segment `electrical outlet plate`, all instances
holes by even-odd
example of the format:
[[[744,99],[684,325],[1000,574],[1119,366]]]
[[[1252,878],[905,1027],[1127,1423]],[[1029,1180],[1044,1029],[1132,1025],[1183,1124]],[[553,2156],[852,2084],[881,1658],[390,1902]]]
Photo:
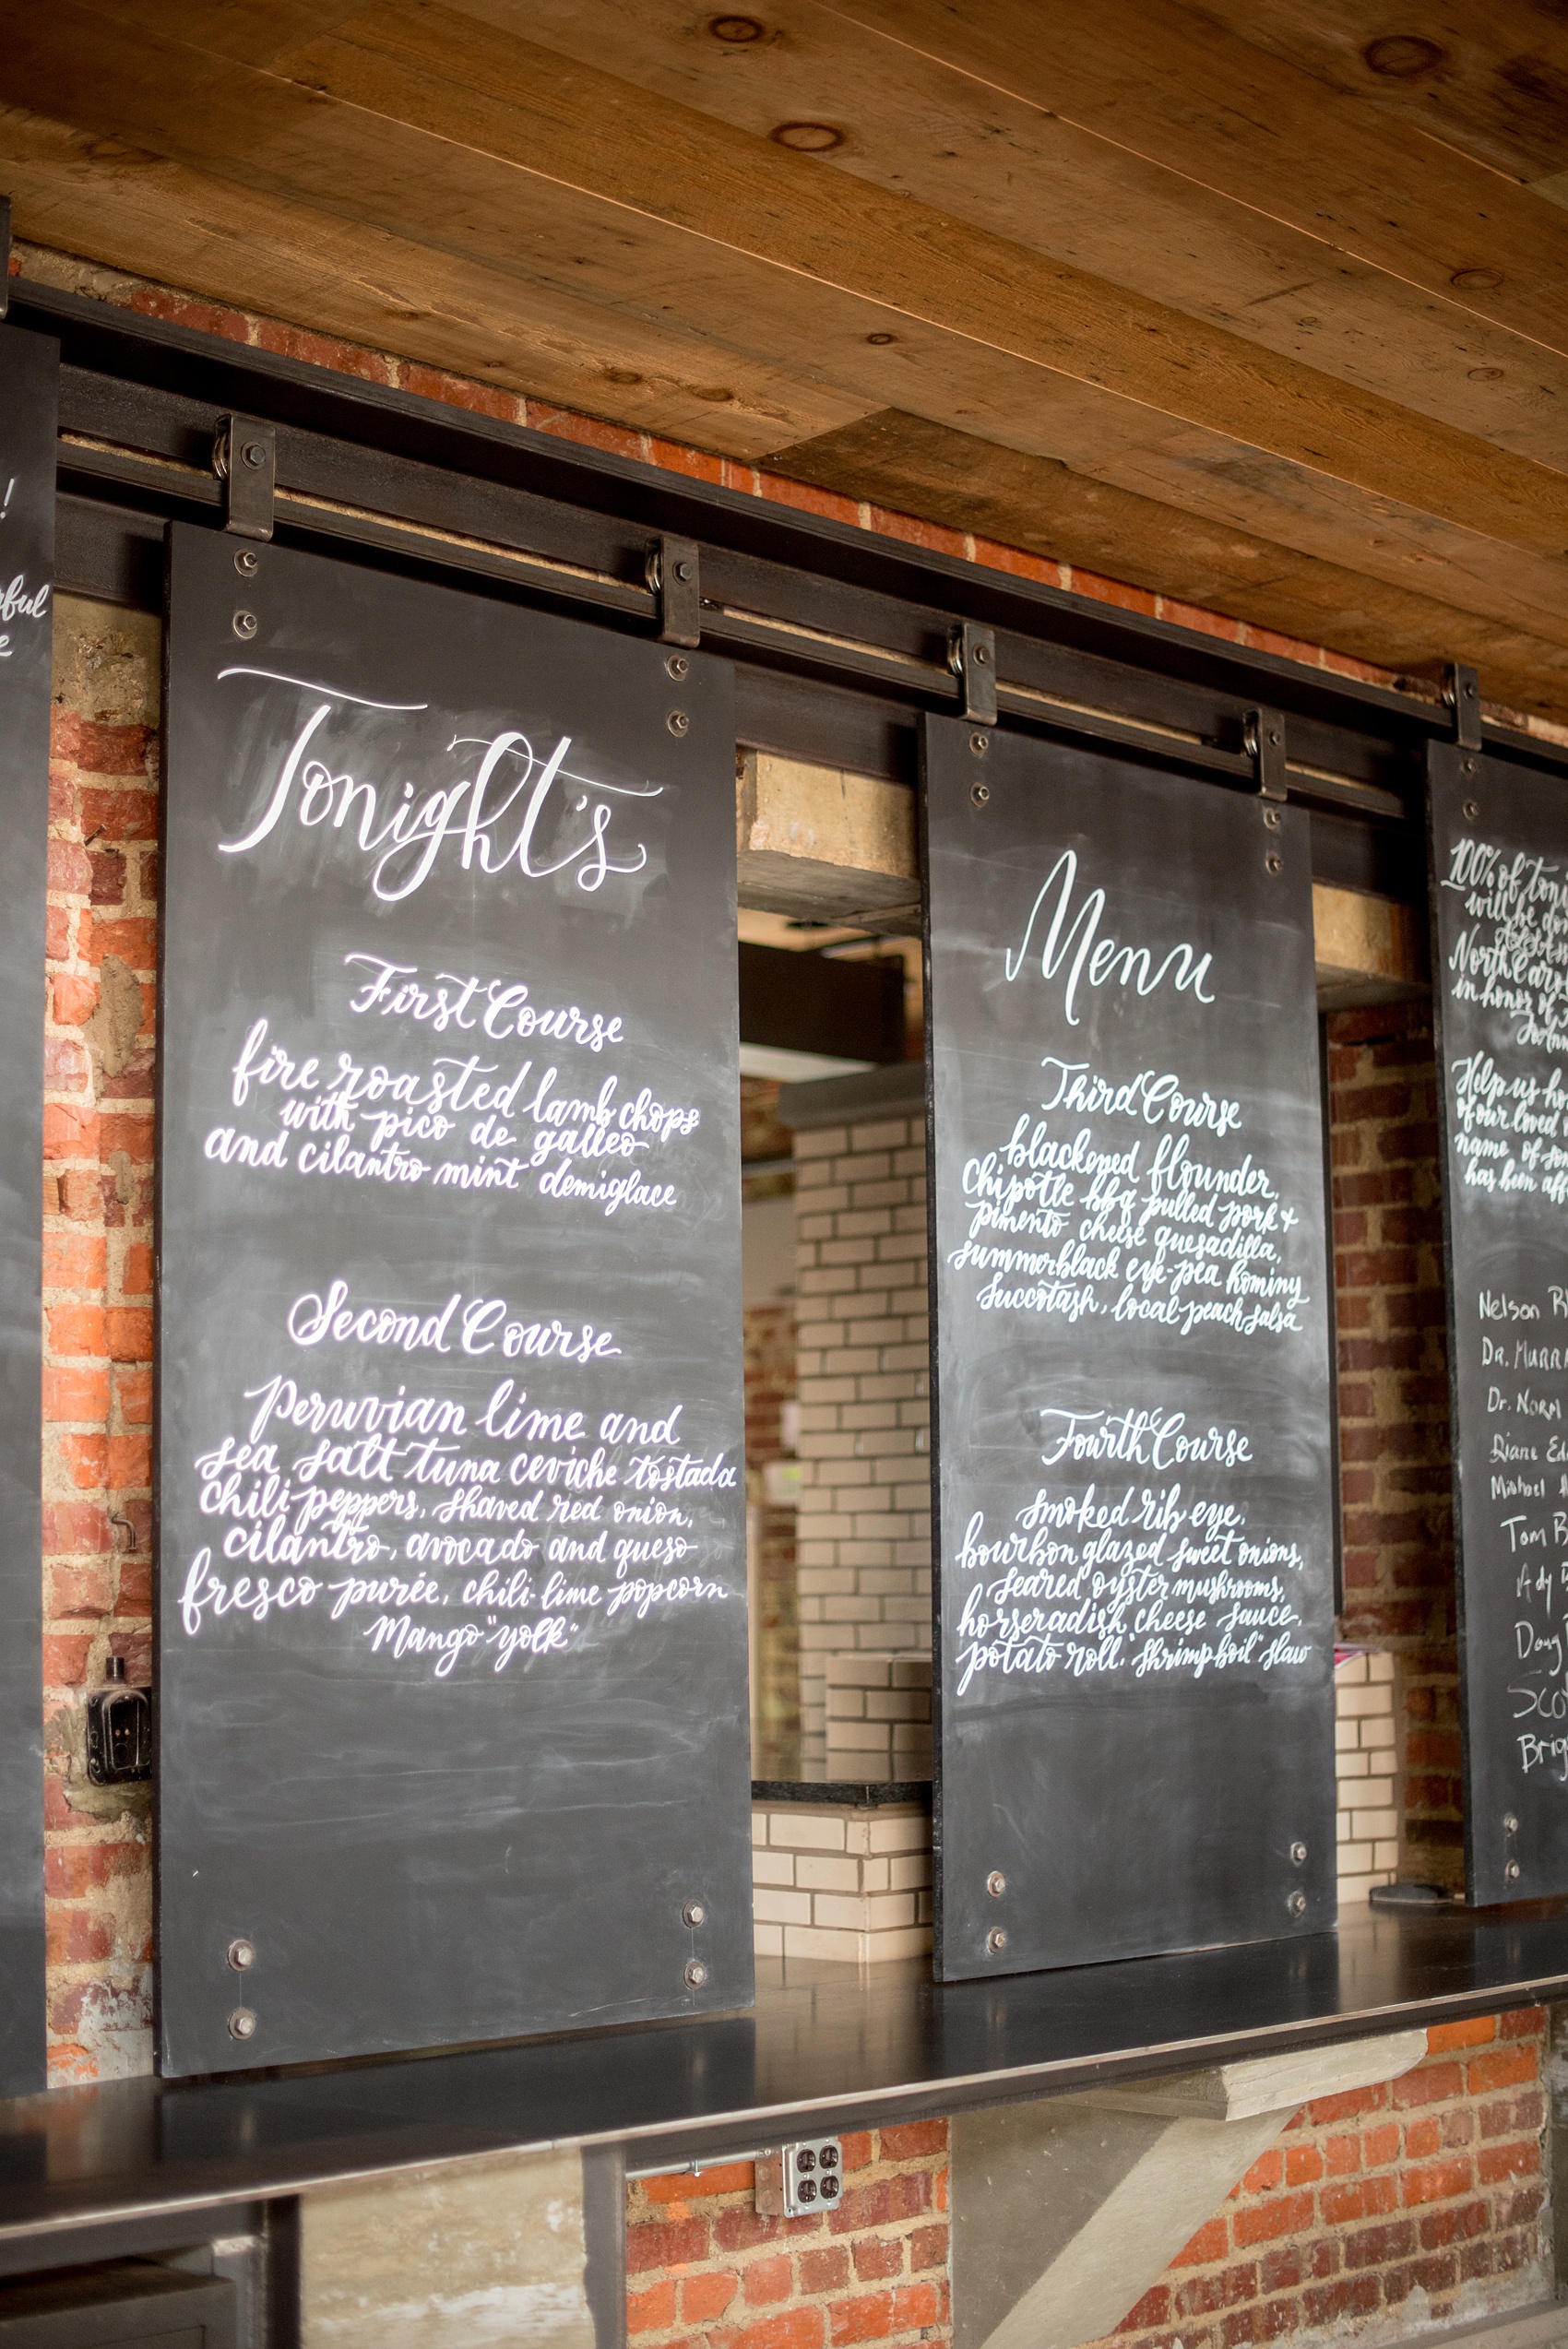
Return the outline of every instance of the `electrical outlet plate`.
[[[782,2147],[780,2159],[783,2215],[790,2216],[814,2214],[816,2211],[837,2207],[842,2192],[842,2141],[835,2136],[794,2141]]]

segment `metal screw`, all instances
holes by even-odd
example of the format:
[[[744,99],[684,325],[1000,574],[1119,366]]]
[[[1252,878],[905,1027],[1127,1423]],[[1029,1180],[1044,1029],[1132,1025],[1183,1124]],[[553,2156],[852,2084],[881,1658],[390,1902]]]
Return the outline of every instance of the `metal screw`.
[[[1006,1948],[1007,1937],[1005,1930],[1002,1928],[993,1928],[987,1934],[986,1944],[987,1953],[994,1955],[1002,1952]]]
[[[683,736],[688,731],[689,720],[687,714],[683,711],[677,710],[670,713],[667,721],[668,728],[671,734],[677,737]]]
[[[1519,1880],[1521,1873],[1520,1863],[1516,1860],[1509,1860],[1505,1866],[1504,1874],[1505,1881],[1512,1883]]]
[[[978,807],[984,807],[988,802],[991,796],[989,787],[982,782],[977,782],[971,786],[969,794],[972,803]]]
[[[989,747],[989,735],[983,732],[972,732],[969,738],[969,748],[975,756],[984,756]]]
[[[255,1958],[255,1946],[249,1939],[241,1937],[232,1941],[227,1952],[228,1963],[233,1970],[242,1972],[247,1970],[254,1964]]]
[[[676,578],[683,582],[688,582],[694,574],[691,562],[683,560],[677,562],[674,567]]]
[[[244,462],[252,469],[259,469],[266,464],[266,450],[262,445],[252,443],[244,445],[242,454]]]
[[[683,1921],[686,1926],[694,1928],[702,1926],[706,1920],[706,1908],[700,1901],[690,1901],[684,1904],[682,1912]]]
[[[976,665],[988,665],[991,658],[989,648],[983,642],[975,644],[972,649],[972,657]]]
[[[1265,872],[1272,876],[1277,876],[1283,871],[1283,860],[1277,851],[1270,851],[1265,858]]]
[[[993,1870],[988,1874],[986,1880],[986,1892],[992,1897],[999,1897],[1006,1891],[1006,1881],[1004,1874],[998,1870]]]
[[[1461,765],[1462,772],[1467,777],[1473,777],[1476,770],[1476,763],[1474,757],[1466,755],[1462,760]]]
[[[1298,1916],[1304,1915],[1307,1907],[1307,1897],[1305,1892],[1298,1888],[1289,1895],[1288,1907],[1291,1916]]]
[[[228,2019],[228,2027],[231,2036],[237,2041],[246,2041],[254,2036],[257,2027],[257,2018],[253,2011],[244,2007],[239,2007],[232,2011]]]
[[[1276,830],[1279,827],[1281,817],[1279,809],[1275,806],[1266,806],[1263,812],[1263,819],[1267,829]]]
[[[1304,1865],[1308,1857],[1308,1846],[1303,1841],[1297,1839],[1290,1846],[1290,1858],[1297,1867]]]
[[[1469,699],[1475,699],[1477,693],[1477,686],[1475,681],[1467,681],[1462,688],[1465,698]]]
[[[258,624],[255,615],[248,611],[238,611],[233,614],[232,624],[233,632],[237,637],[247,640],[256,635]]]
[[[1479,804],[1474,799],[1468,799],[1463,802],[1462,812],[1466,822],[1474,824],[1479,814]]]
[[[670,656],[665,663],[667,673],[672,681],[682,682],[688,674],[689,663],[684,654],[675,653]]]
[[[234,558],[234,567],[236,572],[245,576],[253,575],[258,568],[258,556],[254,549],[246,548],[236,552]]]
[[[1503,1817],[1502,1825],[1505,1834],[1513,1834],[1518,1832],[1519,1821],[1516,1815],[1512,1812],[1505,1812]]]
[[[698,1989],[705,1986],[708,1977],[708,1969],[700,1960],[691,1960],[683,1967],[683,1979],[690,1988]]]

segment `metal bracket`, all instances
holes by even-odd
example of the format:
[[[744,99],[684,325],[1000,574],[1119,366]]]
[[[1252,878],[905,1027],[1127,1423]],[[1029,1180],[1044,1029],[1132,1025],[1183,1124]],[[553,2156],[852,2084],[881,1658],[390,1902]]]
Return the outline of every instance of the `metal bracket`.
[[[966,623],[950,630],[948,664],[959,682],[963,704],[962,714],[967,720],[982,725],[995,725],[998,715],[994,631],[989,627]]]
[[[276,427],[271,423],[236,415],[220,417],[212,454],[213,470],[225,488],[225,512],[223,527],[227,532],[259,540],[270,540],[273,535],[276,480]]]
[[[659,641],[691,648],[699,647],[701,635],[701,590],[699,552],[695,541],[665,534],[648,547],[645,575],[650,592],[658,599],[659,611]]]
[[[1448,663],[1443,671],[1443,699],[1453,714],[1455,744],[1462,750],[1478,751],[1483,748],[1481,709],[1478,673],[1474,668],[1460,663]]]
[[[1256,788],[1262,799],[1283,803],[1288,798],[1286,765],[1287,756],[1285,722],[1282,713],[1270,709],[1258,709],[1247,713],[1244,724],[1245,747],[1253,760]]]

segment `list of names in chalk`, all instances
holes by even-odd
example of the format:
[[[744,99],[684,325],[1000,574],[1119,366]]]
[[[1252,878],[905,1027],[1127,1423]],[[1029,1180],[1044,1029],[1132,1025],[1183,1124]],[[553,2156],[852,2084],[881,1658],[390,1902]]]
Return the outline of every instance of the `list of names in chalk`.
[[[1467,1696],[1474,1754],[1497,1758],[1515,1787],[1512,1818],[1530,1787],[1568,1782],[1568,839],[1552,806],[1530,807],[1541,787],[1502,786],[1491,777],[1453,805],[1454,793],[1434,793],[1433,892],[1445,1096],[1467,1635]],[[1479,1857],[1519,1867],[1518,1883],[1531,1855],[1516,1831],[1484,1841]],[[1558,853],[1545,852],[1542,839],[1563,842]]]

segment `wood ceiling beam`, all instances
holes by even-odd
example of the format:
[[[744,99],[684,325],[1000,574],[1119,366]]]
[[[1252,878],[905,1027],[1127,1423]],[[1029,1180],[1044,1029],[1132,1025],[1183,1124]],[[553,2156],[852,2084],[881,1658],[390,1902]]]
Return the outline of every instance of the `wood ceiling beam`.
[[[138,170],[187,176],[165,209],[183,208],[217,295],[322,324],[298,299],[238,293],[222,239],[252,241],[259,204],[282,288],[282,247],[293,237],[292,284],[315,268],[339,314],[357,305],[365,322],[327,327],[386,348],[451,338],[441,292],[457,278],[475,300],[474,341],[501,316],[540,344],[539,308],[604,331],[753,364],[784,389],[776,433],[758,417],[757,454],[843,432],[869,409],[901,406],[974,447],[1027,435],[1111,485],[1123,553],[1089,558],[1101,567],[1386,661],[1396,640],[1476,658],[1498,690],[1527,706],[1562,706],[1561,660],[1540,638],[1564,636],[1563,477],[1288,362],[924,205],[792,155],[745,132],[445,8],[388,6],[311,16],[302,46],[300,12],[263,0],[244,11],[247,41],[272,66],[157,38],[121,10],[60,0],[47,13],[12,7],[4,88],[53,92],[87,128],[184,159]],[[102,220],[101,153],[85,137],[66,165],[34,162],[41,203]],[[386,302],[387,262],[426,293],[429,319],[370,321]],[[606,397],[529,386],[624,416],[646,395],[598,362]],[[1203,569],[1228,532],[1231,584],[1204,594],[1155,571]],[[707,420],[658,422],[712,445],[736,420],[717,404]],[[83,233],[82,245],[157,277],[179,273]],[[1182,558],[1183,513],[1212,520],[1204,558]],[[1168,522],[1158,562],[1129,521],[1134,508]],[[1273,418],[1292,453],[1249,441],[1256,421]],[[1317,628],[1290,616],[1315,597],[1330,612]],[[231,12],[204,6],[198,17],[217,40]],[[816,428],[790,419],[790,400],[819,408]],[[1023,543],[1040,501],[1014,505]],[[895,344],[867,346],[893,315]],[[474,366],[444,347],[430,363]],[[200,213],[217,190],[230,211]]]
[[[1568,22],[1539,0],[1424,0],[1420,12],[1391,17],[1386,0],[1207,0],[1207,12],[1240,36],[1307,71],[1358,112],[1385,115],[1465,152],[1560,204],[1568,196]]]
[[[1140,584],[1200,607],[1221,610],[1282,635],[1326,644],[1395,670],[1428,667],[1435,648],[1463,644],[1470,649],[1455,655],[1482,670],[1490,692],[1521,708],[1562,709],[1568,682],[1568,652],[1526,629],[1508,629],[1417,591],[1387,587],[1338,564],[1302,555],[1272,540],[1208,523],[1155,499],[890,409],[773,456],[776,469],[826,489],[860,495],[1115,577],[1136,575]]]
[[[88,255],[109,267],[506,390],[621,421],[752,462],[785,440],[832,431],[874,406],[672,324],[614,309],[513,267],[503,272],[318,208],[197,172],[148,150],[12,107],[0,107],[0,185],[13,196],[15,233],[66,255]]]
[[[981,82],[1044,108],[1252,208],[1560,352],[1568,341],[1568,251],[1551,208],[1503,174],[1390,116],[1360,121],[1310,70],[1259,47],[1209,13],[1170,0],[1058,0],[1045,41],[1032,0],[833,0],[843,15]]]
[[[636,88],[432,5],[374,6],[287,55],[267,75],[187,46],[115,31],[116,13],[61,2],[46,14],[14,8],[6,84],[38,100],[65,82],[72,117],[154,143],[206,168],[275,184],[356,217],[395,218],[448,249],[477,245],[540,264],[549,239],[535,225],[552,184],[622,214],[622,235],[635,248],[634,222],[665,222],[699,240],[668,286],[722,336],[732,314],[740,344],[767,335],[791,291],[827,288],[944,336],[1090,388],[1148,418],[1164,414],[1383,501],[1368,519],[1396,532],[1400,506],[1534,556],[1549,566],[1526,589],[1550,613],[1561,614],[1568,587],[1568,478],[1274,355],[1241,349],[1234,338],[923,207],[715,124],[690,108],[652,107]],[[1457,576],[1488,567],[1485,544],[1459,542],[1451,551]],[[1110,420],[1113,437],[1128,437],[1127,416]]]
[[[738,43],[718,38],[686,0],[453,0],[457,9],[589,65],[612,57],[617,77],[763,138],[788,122],[826,118],[842,142],[820,159],[827,167],[904,194],[1263,347],[1553,467],[1561,461],[1568,401],[1568,359],[1208,189],[1181,174],[856,23],[822,0],[768,0],[762,37]]]

